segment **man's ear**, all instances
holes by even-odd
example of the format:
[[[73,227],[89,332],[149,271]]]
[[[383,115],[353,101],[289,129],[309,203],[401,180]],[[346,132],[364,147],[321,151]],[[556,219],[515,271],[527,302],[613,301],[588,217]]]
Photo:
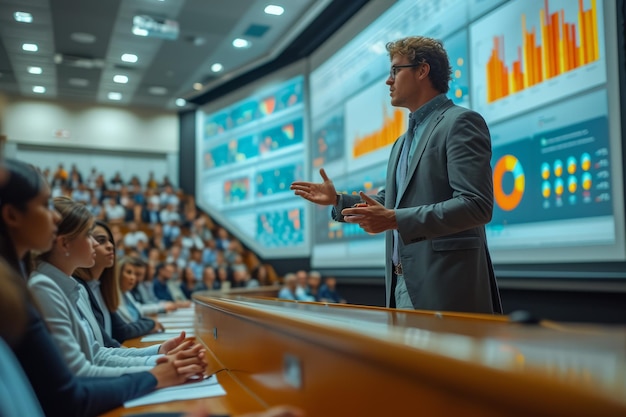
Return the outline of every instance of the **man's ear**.
[[[419,79],[421,80],[427,77],[428,77],[430,70],[430,66],[428,63],[424,63],[418,67],[418,71],[417,69]]]
[[[3,204],[0,210],[0,215],[4,223],[10,228],[19,228],[22,217],[22,213],[15,207],[11,204]]]

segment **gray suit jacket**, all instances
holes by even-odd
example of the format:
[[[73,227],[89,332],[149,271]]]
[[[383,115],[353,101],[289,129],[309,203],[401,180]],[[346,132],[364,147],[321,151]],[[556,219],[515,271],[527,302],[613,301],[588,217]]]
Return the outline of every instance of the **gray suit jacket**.
[[[396,214],[400,238],[399,254],[407,287],[413,306],[417,309],[487,313],[501,313],[502,309],[494,273],[487,246],[484,225],[491,220],[493,205],[493,189],[490,160],[491,156],[490,134],[485,121],[478,113],[455,105],[449,100],[434,111],[410,161],[405,185],[397,190],[395,181],[398,161],[405,137],[401,136],[393,145],[389,158],[385,189],[379,192],[376,199],[387,208],[394,209],[398,192],[400,196]],[[386,231],[386,302],[389,307],[392,295],[392,267],[391,263],[393,239],[392,231]],[[335,220],[342,221],[341,209],[349,207],[359,200],[358,196],[343,195],[333,213]]]
[[[70,277],[49,263],[41,262],[29,278],[28,287],[39,307],[54,340],[57,344],[71,371],[78,376],[118,376],[128,373],[151,370],[153,366],[153,356],[157,354],[159,345],[143,348],[108,348],[104,347],[100,329],[91,309],[86,291],[74,278]]]

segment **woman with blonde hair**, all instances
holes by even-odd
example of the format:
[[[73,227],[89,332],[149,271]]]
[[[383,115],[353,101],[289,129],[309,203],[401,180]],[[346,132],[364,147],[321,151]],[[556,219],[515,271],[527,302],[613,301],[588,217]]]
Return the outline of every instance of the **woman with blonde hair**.
[[[85,206],[64,197],[56,197],[54,201],[54,207],[61,217],[58,227],[57,235],[51,248],[39,256],[39,262],[36,269],[29,279],[28,286],[41,308],[44,317],[71,370],[80,376],[117,376],[131,372],[137,372],[152,369],[157,362],[159,355],[190,349],[190,355],[200,357],[201,345],[192,346],[192,341],[185,341],[185,333],[162,344],[139,349],[111,348],[105,347],[101,330],[92,312],[88,296],[81,285],[71,276],[78,267],[89,268],[94,265],[96,253],[95,249],[98,245],[92,235],[94,219]]]

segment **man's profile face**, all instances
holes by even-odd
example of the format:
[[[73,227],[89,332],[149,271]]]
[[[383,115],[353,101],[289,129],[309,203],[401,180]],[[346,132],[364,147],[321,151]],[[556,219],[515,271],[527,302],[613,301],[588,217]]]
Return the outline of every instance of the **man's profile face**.
[[[391,68],[396,67],[394,80],[390,75],[386,82],[390,89],[391,105],[397,107],[402,107],[407,108],[412,112],[416,110],[419,106],[415,103],[418,96],[419,98],[419,78],[418,73],[419,67],[400,67],[412,64],[406,56],[396,55],[391,59]]]

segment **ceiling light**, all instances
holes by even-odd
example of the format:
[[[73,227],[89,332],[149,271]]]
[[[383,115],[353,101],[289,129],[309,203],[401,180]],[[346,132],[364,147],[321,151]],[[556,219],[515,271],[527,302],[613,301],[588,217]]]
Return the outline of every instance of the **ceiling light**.
[[[265,7],[264,12],[267,14],[279,16],[283,14],[284,12],[284,8],[280,6],[274,5],[269,5]]]
[[[134,63],[138,61],[138,57],[137,56],[133,54],[126,53],[121,56],[121,60],[125,62],[132,63]]]
[[[148,36],[148,31],[144,29],[137,27],[133,27],[132,30],[132,32],[134,35],[146,37]]]
[[[216,73],[222,71],[223,69],[223,65],[220,63],[213,63],[215,64],[211,65],[211,71],[216,72]]]
[[[118,92],[109,92],[107,96],[109,98],[107,99],[118,101],[122,99],[122,94]]]
[[[128,77],[124,75],[116,75],[112,78],[115,83],[126,84],[128,81]]]
[[[22,49],[25,51],[34,52],[38,51],[38,46],[35,44],[25,43],[22,45]]]
[[[193,89],[199,91],[200,89],[201,91],[203,87],[202,83],[197,82],[193,84]]]
[[[42,74],[42,68],[40,67],[32,66],[28,66],[27,69],[28,73],[36,75]]]
[[[14,13],[14,18],[17,22],[28,23],[32,23],[33,19],[31,14],[27,12],[18,11]]]
[[[148,91],[150,94],[157,95],[166,95],[168,90],[164,87],[160,86],[151,86],[153,87],[149,87]]]
[[[250,46],[250,42],[244,39],[240,38],[235,38],[237,39],[233,40],[232,45],[237,48],[245,48]]]
[[[182,98],[177,98],[179,99],[176,99],[175,103],[178,107],[182,107],[186,105],[186,100]]]
[[[38,93],[40,94],[45,93],[46,89],[45,87],[41,86],[35,86],[33,87],[33,91],[34,93]]]

